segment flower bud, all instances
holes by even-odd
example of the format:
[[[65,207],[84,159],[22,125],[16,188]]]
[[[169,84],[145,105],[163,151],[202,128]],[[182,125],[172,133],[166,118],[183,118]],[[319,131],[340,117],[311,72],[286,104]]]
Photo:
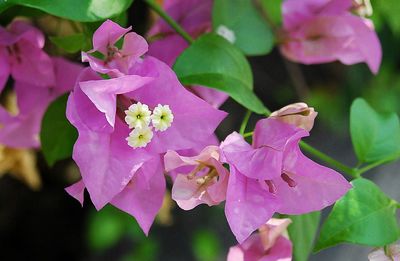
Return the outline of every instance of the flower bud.
[[[314,124],[314,120],[318,113],[314,111],[314,108],[310,107],[304,103],[296,103],[285,106],[279,110],[273,112],[270,117],[278,119],[286,123],[291,124],[309,131],[311,130]]]

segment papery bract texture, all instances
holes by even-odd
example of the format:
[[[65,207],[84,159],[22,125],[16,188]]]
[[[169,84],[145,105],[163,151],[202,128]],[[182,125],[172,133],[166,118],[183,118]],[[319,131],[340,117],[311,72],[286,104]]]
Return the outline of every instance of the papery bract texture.
[[[246,240],[242,244],[231,247],[228,254],[227,261],[292,261],[292,242],[283,235],[286,230],[286,227],[291,223],[290,219],[276,219],[272,218],[265,225],[261,226],[258,232],[252,235]]]
[[[216,146],[208,146],[196,156],[190,157],[181,156],[176,151],[168,151],[164,157],[165,169],[168,172],[172,170],[175,170],[179,173],[174,181],[174,184],[172,190],[172,197],[182,209],[187,210],[192,209],[198,205],[204,203],[210,206],[218,204],[225,200],[226,194],[226,190],[229,174],[220,161],[220,149]]]
[[[28,23],[28,22],[20,20],[15,20],[6,28],[0,27],[0,91],[4,86],[10,73],[15,80],[37,86],[41,86],[45,87],[54,85],[55,79],[53,64],[51,58],[42,50],[45,41],[44,36],[39,30]]]
[[[137,61],[139,57],[146,53],[148,49],[148,44],[144,38],[134,32],[129,32],[131,27],[125,29],[110,20],[107,20],[96,30],[93,36],[93,49],[87,52],[82,52],[82,62],[89,62],[92,69],[100,73],[108,73],[114,76],[121,76],[128,73],[130,66]],[[116,46],[117,41],[123,37],[123,42],[122,49],[118,49]],[[104,59],[100,59],[93,56],[90,54],[98,52],[104,56]]]
[[[88,59],[90,67],[83,72],[68,100],[67,115],[70,122],[78,129],[79,135],[73,151],[73,158],[81,171],[82,181],[89,194],[94,205],[98,209],[109,203],[134,216],[146,235],[162,203],[165,190],[164,165],[162,160],[164,153],[170,150],[190,150],[205,142],[213,133],[226,114],[214,108],[185,89],[169,66],[153,57],[141,57],[147,49],[147,43],[139,36],[110,21],[106,21],[96,32],[93,40],[94,48],[91,52],[98,51],[106,55],[103,61],[86,54],[82,55]],[[81,201],[82,197],[82,187],[79,183],[68,188],[67,192]],[[127,113],[136,117],[150,117],[139,124],[133,124]],[[115,43],[124,36],[124,40],[122,50],[116,49]],[[110,79],[102,79],[96,72],[107,73]],[[133,139],[143,139],[145,134],[147,141]],[[169,122],[161,122],[168,118]]]
[[[52,77],[56,80],[47,86],[39,86],[19,80],[15,80],[14,86],[14,90],[17,103],[13,105],[17,110],[16,114],[10,112],[10,108],[0,107],[0,124],[4,127],[0,129],[0,143],[10,147],[40,147],[39,135],[42,119],[46,109],[51,102],[61,95],[70,91],[73,87],[82,67],[77,64],[68,61],[62,58],[51,58],[52,68]]]
[[[226,161],[229,165],[231,174],[228,184],[225,212],[232,231],[240,243],[265,222],[276,212],[287,214],[301,214],[319,210],[332,204],[347,192],[352,187],[340,174],[333,170],[315,163],[303,155],[298,144],[301,138],[308,135],[307,131],[272,117],[257,122],[253,137],[253,145],[249,145],[240,134],[234,133],[228,136],[221,146]]]
[[[332,62],[337,60],[348,65],[363,62],[367,64],[372,72],[376,74],[378,72],[382,57],[382,52],[379,40],[369,20],[351,14],[352,0],[335,0],[329,1],[323,0],[307,0],[303,1],[287,0],[282,5],[284,25],[284,32],[281,47],[281,51],[288,59],[306,64],[314,64]]]

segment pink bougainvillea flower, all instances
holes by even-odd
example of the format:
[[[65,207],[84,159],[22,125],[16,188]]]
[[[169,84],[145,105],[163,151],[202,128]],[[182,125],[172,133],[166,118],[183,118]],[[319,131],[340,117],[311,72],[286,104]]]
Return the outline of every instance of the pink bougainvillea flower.
[[[48,105],[59,96],[72,90],[78,75],[83,68],[79,65],[68,61],[62,58],[52,58],[52,77],[56,80],[47,86],[43,86],[39,87],[30,83],[18,80],[15,80],[14,89],[17,102],[16,106],[17,110],[16,114],[11,113],[3,107],[0,107],[0,124],[2,127],[0,130],[0,143],[10,147],[17,147],[21,148],[36,147],[40,147],[39,135],[42,118]]]
[[[83,187],[87,189],[93,203],[98,210],[106,204],[110,203],[135,217],[146,234],[162,204],[165,186],[162,157],[167,150],[188,150],[205,143],[225,116],[224,112],[217,110],[185,89],[179,82],[172,70],[164,63],[152,57],[140,58],[134,54],[125,58],[130,61],[125,75],[115,78],[104,80],[89,68],[83,72],[68,100],[67,116],[71,123],[78,129],[79,137],[74,147],[73,158],[80,168],[83,185],[79,182],[66,190],[81,202]],[[110,20],[101,26],[103,34],[110,35],[109,30],[113,31],[114,26],[109,26]],[[139,41],[133,38],[123,44],[129,49]]]
[[[275,118],[284,122],[291,124],[309,131],[311,130],[314,124],[314,121],[318,113],[312,107],[308,107],[308,105],[304,103],[295,103],[286,106],[278,110],[271,113],[270,117]]]
[[[44,35],[37,29],[25,21],[19,20],[15,20],[6,28],[0,27],[0,92],[4,87],[10,74],[12,75],[15,81],[23,82],[38,86],[44,86],[46,87],[54,84],[55,80],[54,75],[53,64],[50,57],[42,50],[45,42]]]
[[[113,76],[121,76],[128,73],[128,70],[132,64],[137,61],[139,57],[146,53],[148,49],[148,45],[144,38],[134,32],[129,32],[131,27],[125,29],[110,20],[107,20],[96,30],[93,36],[93,49],[87,52],[82,52],[82,62],[89,62],[89,63],[93,70],[102,73],[107,73]],[[121,50],[115,45],[124,35],[123,44]],[[98,52],[104,56],[104,59],[97,58],[89,54],[93,53]]]
[[[377,248],[372,251],[368,256],[369,261],[400,261],[400,245],[396,244],[392,244],[387,247],[386,250],[386,252],[384,248]]]
[[[291,223],[291,219],[276,219],[272,218],[264,225],[260,226],[258,233],[252,235],[246,240],[242,244],[231,247],[228,254],[227,261],[292,261],[292,243],[285,235],[287,226]]]
[[[229,174],[220,161],[220,149],[216,146],[209,146],[202,150],[198,156],[190,157],[180,156],[176,151],[168,151],[164,157],[165,169],[168,172],[175,170],[179,173],[185,173],[183,174],[178,174],[174,182],[172,190],[172,197],[182,209],[187,210],[192,209],[198,205],[204,203],[210,206],[218,204],[225,200],[226,190]]]
[[[166,0],[163,7],[170,16],[175,20],[194,38],[196,38],[202,34],[211,31],[212,26],[211,22],[212,0]],[[169,65],[172,66],[179,55],[188,47],[188,43],[178,34],[162,19],[158,19],[148,33],[148,37],[150,38],[149,54],[163,61]],[[198,96],[217,108],[228,99],[228,94],[210,88],[198,86],[191,86],[190,89]]]
[[[282,7],[284,20],[283,27],[284,31],[283,42],[281,45],[281,51],[288,59],[306,64],[312,64],[332,62],[337,60],[348,65],[363,62],[367,64],[372,72],[376,74],[378,72],[382,56],[382,52],[380,43],[376,33],[371,25],[371,21],[354,15],[350,12],[353,5],[351,0],[306,0],[302,1],[292,0],[285,0]]]
[[[253,137],[253,146],[248,144],[241,135],[234,133],[228,136],[221,146],[226,159],[230,166],[230,176],[227,190],[225,211],[229,225],[240,243],[267,220],[276,212],[284,214],[301,214],[319,210],[333,203],[348,191],[351,186],[340,174],[333,170],[315,163],[302,154],[299,148],[298,143],[301,138],[309,134],[306,130],[285,123],[273,118],[269,118],[258,121]]]

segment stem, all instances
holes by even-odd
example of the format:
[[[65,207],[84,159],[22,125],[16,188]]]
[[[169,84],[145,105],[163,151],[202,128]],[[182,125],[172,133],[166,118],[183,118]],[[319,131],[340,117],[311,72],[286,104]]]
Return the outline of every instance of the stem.
[[[304,150],[316,157],[327,163],[335,168],[340,171],[349,175],[354,178],[358,178],[359,177],[359,173],[358,173],[353,169],[343,164],[329,156],[315,148],[311,146],[303,141],[300,141],[300,147]]]
[[[356,172],[359,176],[360,175],[367,171],[383,164],[388,163],[397,159],[398,157],[399,159],[399,155],[394,155],[396,156],[391,156],[387,158],[383,159],[379,161],[374,162],[362,168],[356,168]]]
[[[144,0],[150,8],[158,14],[166,22],[180,35],[190,44],[194,42],[193,38],[172,18],[156,3],[152,0]]]
[[[246,132],[248,133],[244,133],[243,136],[244,138],[249,137],[253,135],[253,132]]]
[[[245,131],[250,117],[252,112],[249,110],[247,110],[245,115],[241,124],[239,133],[242,135],[243,135]]]

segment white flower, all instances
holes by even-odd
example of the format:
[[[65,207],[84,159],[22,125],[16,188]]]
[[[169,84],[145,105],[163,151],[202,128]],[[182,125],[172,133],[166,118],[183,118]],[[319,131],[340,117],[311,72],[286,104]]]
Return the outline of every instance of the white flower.
[[[125,121],[129,126],[129,128],[143,128],[149,126],[150,122],[150,118],[151,112],[148,107],[148,105],[139,102],[135,104],[133,104],[127,109],[129,110],[125,110],[126,118],[125,116]]]
[[[236,37],[234,31],[230,30],[229,28],[224,25],[220,25],[216,30],[216,33],[221,36],[227,40],[231,43],[233,44],[236,40]]]
[[[162,105],[158,104],[157,107],[154,108],[153,113],[151,117],[152,123],[154,127],[157,131],[164,131],[170,127],[172,122],[173,122],[174,117],[171,110],[168,105]]]
[[[127,142],[128,140],[128,145],[134,148],[144,147],[152,140],[153,136],[153,132],[151,128],[147,126],[143,128],[136,128],[130,132],[129,137],[126,138]]]

